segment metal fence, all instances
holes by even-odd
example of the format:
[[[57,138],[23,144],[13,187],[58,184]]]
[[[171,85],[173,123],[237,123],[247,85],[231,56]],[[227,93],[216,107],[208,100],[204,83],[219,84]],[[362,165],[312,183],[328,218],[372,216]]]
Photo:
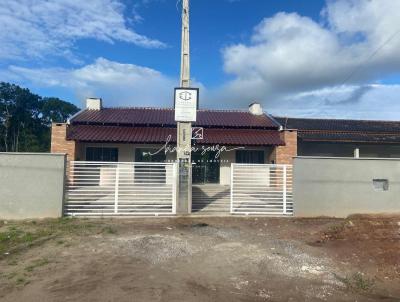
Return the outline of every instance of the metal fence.
[[[176,214],[176,191],[177,169],[175,163],[148,163],[126,162],[100,162],[72,161],[67,168],[67,174],[66,201],[64,207],[64,214],[75,216],[148,216],[172,215]]]
[[[254,215],[293,215],[292,175],[292,165],[248,164],[231,164],[231,214]]]

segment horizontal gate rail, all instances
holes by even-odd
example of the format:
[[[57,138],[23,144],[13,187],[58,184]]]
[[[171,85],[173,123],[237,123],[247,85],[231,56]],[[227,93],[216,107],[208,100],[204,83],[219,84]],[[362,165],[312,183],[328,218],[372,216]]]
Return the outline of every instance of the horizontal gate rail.
[[[148,163],[126,162],[101,162],[71,161],[67,168],[66,201],[64,207],[64,214],[71,216],[164,216],[176,215],[176,163]]]
[[[266,164],[231,164],[231,214],[242,215],[293,215],[292,172],[292,165]]]

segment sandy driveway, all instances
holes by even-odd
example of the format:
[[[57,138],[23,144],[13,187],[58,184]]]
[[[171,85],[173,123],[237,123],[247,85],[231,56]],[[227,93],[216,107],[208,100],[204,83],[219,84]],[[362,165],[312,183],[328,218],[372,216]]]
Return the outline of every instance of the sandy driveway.
[[[1,301],[374,301],[384,299],[388,301],[400,301],[400,217],[386,218],[353,218],[345,221],[330,219],[233,218],[214,218],[107,220],[66,220],[1,224],[0,231],[3,239],[1,267],[0,292]],[[18,236],[31,234],[32,240],[8,241],[3,238],[11,230],[17,230]]]

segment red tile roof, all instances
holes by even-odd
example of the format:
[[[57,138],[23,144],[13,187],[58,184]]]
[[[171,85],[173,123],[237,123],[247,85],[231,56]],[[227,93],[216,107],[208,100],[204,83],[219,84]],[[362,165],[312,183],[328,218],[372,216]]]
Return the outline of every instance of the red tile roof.
[[[153,126],[176,126],[173,109],[151,108],[104,108],[100,110],[86,110],[74,117],[71,121],[72,124],[93,124],[116,125]],[[271,118],[265,114],[258,116],[254,115],[246,111],[203,110],[198,110],[197,122],[193,125],[203,127],[215,127],[250,128],[273,129],[278,129],[279,125]]]
[[[336,119],[328,119],[306,118],[298,118],[278,117],[274,118],[283,126],[288,129],[309,130],[341,131],[350,131],[373,132],[389,133],[390,132],[400,132],[400,121],[390,121],[368,120],[358,120]]]
[[[400,143],[400,122],[396,121],[361,120],[331,119],[297,118],[275,117],[275,118],[284,128],[291,129],[297,129],[299,140],[305,141],[345,142],[368,143]]]
[[[89,125],[71,125],[68,129],[68,139],[79,141],[92,142],[135,143],[146,143],[165,144],[169,135],[171,135],[171,143],[176,143],[176,128],[156,127],[132,127]],[[218,129],[204,128],[204,139],[197,142],[200,144],[204,144],[208,145],[213,144],[227,145],[250,146],[285,145],[281,139],[278,131],[274,130],[237,129]]]
[[[305,131],[298,131],[298,137],[303,141],[309,141],[332,142],[343,142],[366,143],[400,143],[400,133],[372,133],[356,131],[342,132],[344,131],[331,131],[321,130],[323,131],[315,130],[307,130]]]

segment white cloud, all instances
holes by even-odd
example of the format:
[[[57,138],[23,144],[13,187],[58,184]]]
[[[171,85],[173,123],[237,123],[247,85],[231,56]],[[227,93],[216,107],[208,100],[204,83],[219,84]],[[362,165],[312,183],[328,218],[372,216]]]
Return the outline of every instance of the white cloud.
[[[250,101],[257,100],[262,101],[266,110],[272,114],[322,117],[390,119],[400,119],[400,85],[371,84],[382,78],[400,71],[400,34],[394,35],[400,28],[400,19],[396,16],[400,8],[400,1],[382,0],[338,0],[328,2],[321,14],[321,23],[297,14],[280,13],[265,19],[256,27],[249,43],[232,45],[223,50],[224,70],[235,78],[216,90],[208,91],[199,83],[192,84],[201,87],[201,107],[244,108]],[[14,19],[21,21],[20,25],[9,28],[4,20],[6,10],[0,5],[0,25],[6,29],[0,32],[0,58],[6,53],[21,56],[44,56],[53,51],[59,51],[68,56],[74,41],[80,38],[91,37],[109,42],[120,40],[133,42],[135,33],[125,27],[122,14],[123,6],[116,0],[99,0],[88,5],[71,0],[61,0],[51,4],[46,1],[39,2],[38,8],[47,13],[35,12],[37,18],[32,18],[33,10],[28,8],[21,9]],[[172,106],[173,87],[179,82],[153,69],[131,64],[122,64],[99,57],[94,63],[78,68],[53,68],[31,69],[13,65],[0,72],[0,78],[31,87],[60,87],[75,93],[80,100],[90,96],[104,97],[106,106]],[[61,16],[70,14],[51,9],[45,5],[58,7],[65,5],[67,11],[72,11],[78,7],[87,12],[66,21]],[[88,17],[91,25],[80,27],[75,25]],[[94,11],[105,11],[109,4],[114,8],[92,18]],[[5,39],[6,31],[14,33],[14,40]],[[42,28],[49,28],[54,39],[45,39],[50,33]],[[22,33],[28,33],[31,38],[25,41]],[[119,25],[113,31],[108,22]],[[57,17],[48,17],[48,12]],[[161,43],[154,41],[156,47]]]
[[[102,58],[98,58],[94,63],[75,69],[50,68],[40,69],[32,69],[15,66],[11,66],[5,71],[0,74],[1,77],[22,84],[27,82],[37,87],[51,87],[64,88],[74,92],[81,101],[88,97],[103,97],[106,106],[158,106],[171,107],[173,103],[173,89],[176,85],[175,79],[170,78],[157,71],[152,69],[131,64],[123,64]]]
[[[400,8],[400,1],[384,0],[338,0],[328,2],[321,14],[321,23],[294,13],[279,13],[272,17],[264,19],[254,30],[250,43],[231,45],[223,50],[224,70],[235,78],[214,94],[218,97],[233,102],[241,106],[253,99],[262,100],[267,107],[286,107],[285,103],[298,104],[299,109],[309,108],[314,114],[320,109],[322,113],[329,109],[338,114],[345,114],[349,111],[340,111],[333,108],[350,108],[353,103],[351,98],[346,105],[332,105],[336,94],[340,94],[340,89],[359,90],[383,77],[400,72],[400,19],[398,15]],[[382,98],[377,103],[388,102],[390,93],[398,93],[398,86],[378,86],[365,93],[364,97],[357,100],[367,102],[366,96],[378,95]],[[319,101],[320,108],[315,108],[316,102],[312,102],[309,97],[301,97],[309,94],[317,97],[318,93],[327,88],[332,91]],[[378,105],[373,110],[382,107]],[[358,116],[354,112],[353,117]],[[368,113],[373,114],[372,110]]]
[[[283,98],[278,102],[273,102],[268,109],[270,113],[282,116],[295,116],[333,118],[376,119],[383,120],[400,120],[400,103],[397,98],[400,94],[400,85],[378,85],[351,86],[345,86],[333,88],[327,88],[290,95]]]
[[[66,0],[49,1],[35,0],[2,0],[0,4],[0,59],[15,59],[44,58],[49,55],[54,56],[63,56],[75,60],[72,50],[76,41],[80,39],[92,38],[110,43],[117,41],[123,41],[145,47],[154,48],[165,47],[164,43],[139,34],[126,25],[127,21],[123,14],[125,7],[119,0],[94,0],[88,1]]]

